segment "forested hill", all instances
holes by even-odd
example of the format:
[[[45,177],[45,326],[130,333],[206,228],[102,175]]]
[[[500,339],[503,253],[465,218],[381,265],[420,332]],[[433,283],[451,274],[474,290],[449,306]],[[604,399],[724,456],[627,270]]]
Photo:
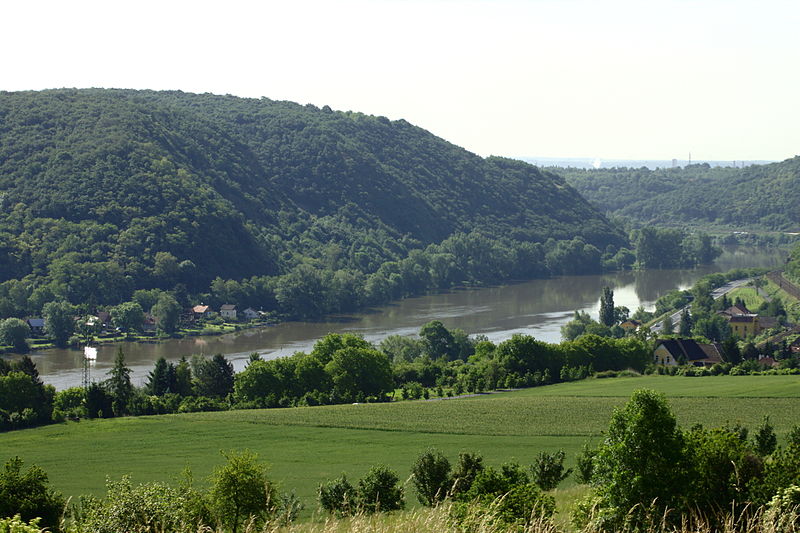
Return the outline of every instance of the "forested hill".
[[[558,169],[557,172],[590,201],[605,212],[632,218],[641,223],[684,226],[688,224],[725,226],[731,228],[800,231],[800,161],[800,156],[777,163],[751,166],[745,168],[711,167],[707,164],[688,165],[682,168],[650,170],[646,168],[634,169]]]
[[[406,122],[269,100],[168,92],[90,89],[0,93],[0,281],[22,279],[25,293],[45,286],[37,300],[62,297],[77,303],[88,295],[93,303],[114,303],[127,299],[134,288],[172,288],[179,282],[193,292],[207,291],[211,280],[285,275],[300,267],[364,274],[374,273],[384,263],[405,259],[410,252],[461,234],[514,249],[519,244],[579,238],[601,250],[625,245],[625,237],[558,176],[519,161],[476,156]],[[469,273],[454,272],[454,279],[469,279]],[[484,268],[491,271],[493,258],[486,256]]]

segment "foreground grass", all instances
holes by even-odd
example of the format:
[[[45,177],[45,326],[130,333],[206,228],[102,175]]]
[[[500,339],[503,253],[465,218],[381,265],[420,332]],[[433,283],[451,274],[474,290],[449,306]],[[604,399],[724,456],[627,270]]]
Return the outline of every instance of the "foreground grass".
[[[271,465],[271,478],[281,482],[285,491],[294,489],[308,508],[304,516],[309,517],[316,506],[315,491],[320,483],[346,471],[351,480],[362,476],[373,464],[387,464],[406,480],[413,460],[428,447],[435,447],[454,460],[460,451],[480,452],[490,465],[512,460],[528,465],[539,452],[565,449],[570,465],[587,440],[599,441],[614,408],[625,403],[634,389],[647,387],[665,392],[683,428],[699,422],[709,427],[740,422],[754,429],[768,413],[781,439],[793,425],[800,424],[800,376],[725,376],[698,378],[653,376],[648,377],[590,380],[459,400],[202,413],[73,422],[0,435],[0,459],[18,455],[28,464],[37,463],[49,474],[52,486],[69,496],[104,493],[105,478],[117,479],[130,473],[134,482],[174,481],[185,467],[190,467],[197,482],[203,484],[214,467],[224,462],[219,450],[250,449]],[[579,490],[570,477],[562,486],[563,491]],[[406,493],[409,506],[416,503],[410,487]],[[567,506],[570,497],[560,497]]]

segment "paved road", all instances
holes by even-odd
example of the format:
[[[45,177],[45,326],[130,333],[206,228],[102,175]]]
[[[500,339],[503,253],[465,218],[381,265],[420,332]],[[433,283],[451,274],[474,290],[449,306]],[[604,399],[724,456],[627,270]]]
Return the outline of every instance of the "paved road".
[[[749,278],[743,278],[745,279],[735,280],[730,282],[712,291],[712,296],[715,300],[722,297],[725,294],[748,283],[753,279]],[[681,309],[673,313],[671,316],[674,327],[677,329],[680,323],[680,317],[684,308]],[[660,333],[663,328],[663,322],[659,322],[651,327],[651,331],[655,333]]]

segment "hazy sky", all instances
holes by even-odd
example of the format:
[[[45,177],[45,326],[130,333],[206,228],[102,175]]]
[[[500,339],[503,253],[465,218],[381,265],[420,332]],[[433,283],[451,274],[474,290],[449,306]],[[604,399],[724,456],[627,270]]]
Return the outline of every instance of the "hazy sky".
[[[685,158],[725,160],[762,159],[782,160],[800,153],[800,3],[793,1],[680,0],[631,2],[590,0],[471,1],[439,0],[214,1],[140,0],[9,0],[0,6],[0,90],[18,90],[63,87],[108,87],[174,89],[296,101],[407,120],[481,155],[655,159]]]

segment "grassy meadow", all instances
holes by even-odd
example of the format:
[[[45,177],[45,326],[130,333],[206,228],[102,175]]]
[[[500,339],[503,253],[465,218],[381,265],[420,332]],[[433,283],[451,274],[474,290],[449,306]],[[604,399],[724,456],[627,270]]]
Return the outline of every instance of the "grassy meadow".
[[[213,467],[224,462],[220,450],[250,449],[271,465],[271,477],[281,482],[284,491],[294,489],[311,513],[316,507],[315,492],[319,483],[345,472],[356,480],[373,464],[384,463],[397,470],[404,480],[414,459],[428,447],[435,447],[454,460],[460,451],[479,451],[490,465],[512,460],[528,465],[539,451],[566,450],[569,464],[587,441],[598,442],[614,408],[624,403],[635,388],[650,388],[665,392],[683,428],[699,422],[709,427],[740,422],[754,429],[768,413],[780,440],[794,424],[800,424],[800,376],[722,376],[698,378],[649,376],[590,380],[462,399],[283,409],[234,411],[70,422],[0,435],[0,459],[18,455],[28,464],[39,464],[49,475],[53,487],[69,496],[103,493],[106,476],[116,480],[128,473],[134,482],[173,481],[189,466],[197,484],[204,484]],[[570,478],[561,486],[567,493],[579,489]],[[408,493],[407,502],[414,505],[416,496]]]

